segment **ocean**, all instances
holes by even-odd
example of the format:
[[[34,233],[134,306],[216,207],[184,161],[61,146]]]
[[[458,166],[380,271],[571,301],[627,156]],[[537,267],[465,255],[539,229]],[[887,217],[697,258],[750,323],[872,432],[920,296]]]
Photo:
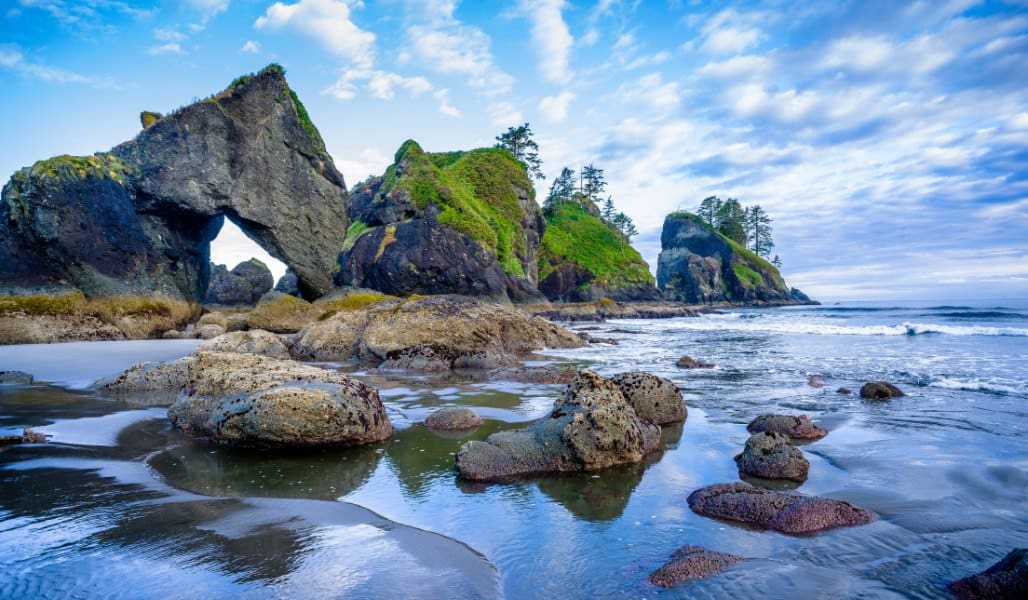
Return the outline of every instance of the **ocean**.
[[[768,309],[743,309],[669,320],[622,320],[570,326],[619,343],[540,353],[534,363],[570,362],[607,374],[640,369],[670,378],[682,389],[689,413],[685,424],[664,428],[661,451],[642,462],[592,473],[539,477],[511,484],[471,484],[456,479],[452,456],[462,443],[545,416],[561,386],[479,381],[465,377],[373,373],[356,364],[331,364],[378,386],[397,431],[393,440],[362,448],[311,453],[245,452],[212,447],[171,432],[160,408],[137,409],[94,396],[85,382],[117,372],[132,360],[187,353],[192,347],[125,343],[0,347],[0,369],[35,370],[54,384],[0,389],[0,430],[28,424],[54,436],[47,445],[13,447],[0,454],[0,598],[76,595],[83,597],[432,597],[591,598],[605,597],[946,598],[945,584],[988,567],[1012,549],[1028,543],[1028,301],[998,300],[972,303],[847,303]],[[810,462],[810,475],[797,491],[849,500],[880,515],[876,523],[800,537],[761,531],[692,514],[685,499],[697,487],[739,480],[733,459],[747,438],[746,423],[764,412],[807,414],[829,431],[827,438],[800,446]],[[666,591],[648,584],[646,576],[684,544],[743,555],[747,560],[719,575]],[[470,406],[487,420],[481,430],[462,436],[433,434],[420,423],[433,409],[451,405]],[[891,381],[908,395],[879,403],[861,399],[857,393],[864,381]],[[711,369],[680,370],[674,364],[683,354],[717,365]]]

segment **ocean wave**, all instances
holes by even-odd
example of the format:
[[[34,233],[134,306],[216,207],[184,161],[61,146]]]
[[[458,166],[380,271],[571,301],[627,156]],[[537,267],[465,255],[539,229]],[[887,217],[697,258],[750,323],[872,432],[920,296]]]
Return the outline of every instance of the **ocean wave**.
[[[971,311],[948,312],[942,313],[927,314],[923,316],[941,317],[961,319],[972,319],[977,318],[986,319],[991,318],[995,319],[1010,318],[1026,318],[1026,314],[1018,312],[1011,312],[996,310],[973,310]]]
[[[942,334],[962,336],[1008,336],[1021,337],[1028,336],[1028,329],[1005,327],[971,326],[955,326],[935,324],[913,323],[906,322],[902,324],[908,335],[929,334]]]
[[[928,386],[955,390],[972,391],[979,391],[1001,395],[1016,395],[1028,393],[1028,389],[1022,389],[994,381],[978,379],[979,378],[964,379],[945,377],[933,378],[929,381]]]
[[[905,322],[901,324],[891,325],[837,325],[825,323],[793,320],[741,320],[731,317],[727,315],[707,315],[697,318],[680,319],[674,327],[678,329],[706,331],[738,331],[811,334],[818,335],[908,336],[935,334],[962,336],[1001,336],[1028,337],[1028,329],[1007,327],[963,326]]]

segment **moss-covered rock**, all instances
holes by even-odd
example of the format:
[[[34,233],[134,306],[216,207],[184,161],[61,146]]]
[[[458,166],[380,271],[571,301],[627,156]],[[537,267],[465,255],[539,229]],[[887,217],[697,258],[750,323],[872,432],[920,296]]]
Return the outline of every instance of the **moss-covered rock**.
[[[666,216],[661,237],[662,250],[658,260],[657,284],[667,297],[689,303],[731,302],[736,303],[799,303],[802,292],[790,290],[776,267],[711,227],[696,215],[686,212],[677,212]]]
[[[539,254],[539,290],[551,300],[579,302],[610,298],[615,300],[642,301],[657,300],[659,296],[647,264],[624,236],[602,220],[595,206],[589,199],[579,199],[557,204],[545,213],[546,227]]]
[[[536,252],[544,226],[539,208],[534,199],[534,191],[523,165],[504,149],[486,148],[462,152],[428,153],[410,139],[397,150],[395,161],[382,176],[364,182],[354,190],[350,204],[351,224],[346,233],[335,279],[336,284],[371,288],[395,295],[452,293],[518,300],[537,299]]]

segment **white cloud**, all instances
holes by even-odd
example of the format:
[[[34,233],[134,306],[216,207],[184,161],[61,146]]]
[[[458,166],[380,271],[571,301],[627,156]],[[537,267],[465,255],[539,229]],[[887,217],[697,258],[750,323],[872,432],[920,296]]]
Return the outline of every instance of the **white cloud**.
[[[162,29],[164,28],[154,30],[154,37],[157,41],[168,42],[180,42],[185,40],[186,36],[182,33],[173,29]]]
[[[569,63],[570,53],[574,40],[561,13],[565,4],[563,0],[522,0],[519,5],[523,15],[531,21],[531,36],[540,58],[540,69],[543,76],[548,80],[556,82],[565,82],[570,76]]]
[[[364,148],[358,153],[356,159],[351,155],[344,159],[333,157],[334,162],[343,174],[350,188],[367,177],[382,174],[393,161],[392,155],[383,152],[377,148]]]
[[[750,28],[736,28],[727,27],[716,29],[710,32],[702,46],[703,51],[718,54],[736,54],[746,51],[760,42],[764,35],[759,30]]]
[[[185,0],[185,3],[195,9],[200,11],[207,17],[213,16],[228,9],[231,0]]]
[[[101,89],[121,89],[120,85],[110,78],[101,78],[86,76],[76,73],[51,67],[26,59],[25,55],[16,46],[8,45],[0,45],[0,68],[9,69],[24,77],[53,83],[66,84],[82,84]]]
[[[412,2],[408,12],[415,21],[406,27],[408,43],[401,52],[399,59],[401,63],[412,62],[439,73],[465,75],[469,85],[480,90],[487,95],[498,95],[509,92],[515,79],[495,65],[490,49],[491,40],[482,30],[462,23],[454,17],[455,3],[446,0],[431,2]]]
[[[618,90],[616,96],[621,103],[641,103],[657,111],[669,111],[678,107],[680,103],[680,95],[677,84],[673,82],[664,82],[660,73],[652,73],[621,85]]]
[[[434,96],[439,103],[439,112],[444,115],[455,118],[460,117],[461,114],[459,110],[451,104],[448,89],[440,89],[435,92]]]
[[[431,83],[423,77],[419,76],[406,77],[392,72],[370,69],[351,69],[344,72],[340,78],[327,89],[326,93],[340,100],[351,100],[356,97],[359,84],[363,84],[365,88],[373,97],[384,100],[390,100],[394,99],[396,88],[404,89],[413,97],[432,91],[433,87]]]
[[[257,42],[253,40],[249,40],[244,43],[240,50],[243,52],[252,53],[259,53],[261,49],[261,45]]]
[[[515,126],[524,122],[523,114],[510,102],[503,101],[493,103],[489,105],[488,110],[490,117],[491,123],[496,126],[503,127]]]
[[[567,117],[567,112],[570,102],[574,100],[575,94],[569,91],[564,91],[557,95],[542,98],[539,103],[539,108],[545,118],[551,122],[558,123],[565,121]]]
[[[358,68],[369,68],[374,62],[374,51],[375,35],[358,27],[351,19],[351,9],[349,3],[339,0],[300,0],[294,4],[288,4],[277,2],[268,8],[265,15],[260,17],[255,21],[254,26],[259,29],[290,30],[313,39],[334,54],[349,60]]]
[[[149,48],[148,53],[152,55],[175,54],[180,55],[185,53],[179,43],[165,43],[167,44],[156,45]]]

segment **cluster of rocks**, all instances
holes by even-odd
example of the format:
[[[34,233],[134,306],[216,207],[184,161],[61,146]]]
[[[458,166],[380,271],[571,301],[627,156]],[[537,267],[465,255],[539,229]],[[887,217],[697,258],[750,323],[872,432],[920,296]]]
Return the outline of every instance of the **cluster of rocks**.
[[[262,262],[254,258],[236,265],[233,269],[229,270],[226,265],[211,265],[211,275],[204,304],[223,306],[253,306],[265,294],[271,290],[274,284],[273,276],[269,268]]]

